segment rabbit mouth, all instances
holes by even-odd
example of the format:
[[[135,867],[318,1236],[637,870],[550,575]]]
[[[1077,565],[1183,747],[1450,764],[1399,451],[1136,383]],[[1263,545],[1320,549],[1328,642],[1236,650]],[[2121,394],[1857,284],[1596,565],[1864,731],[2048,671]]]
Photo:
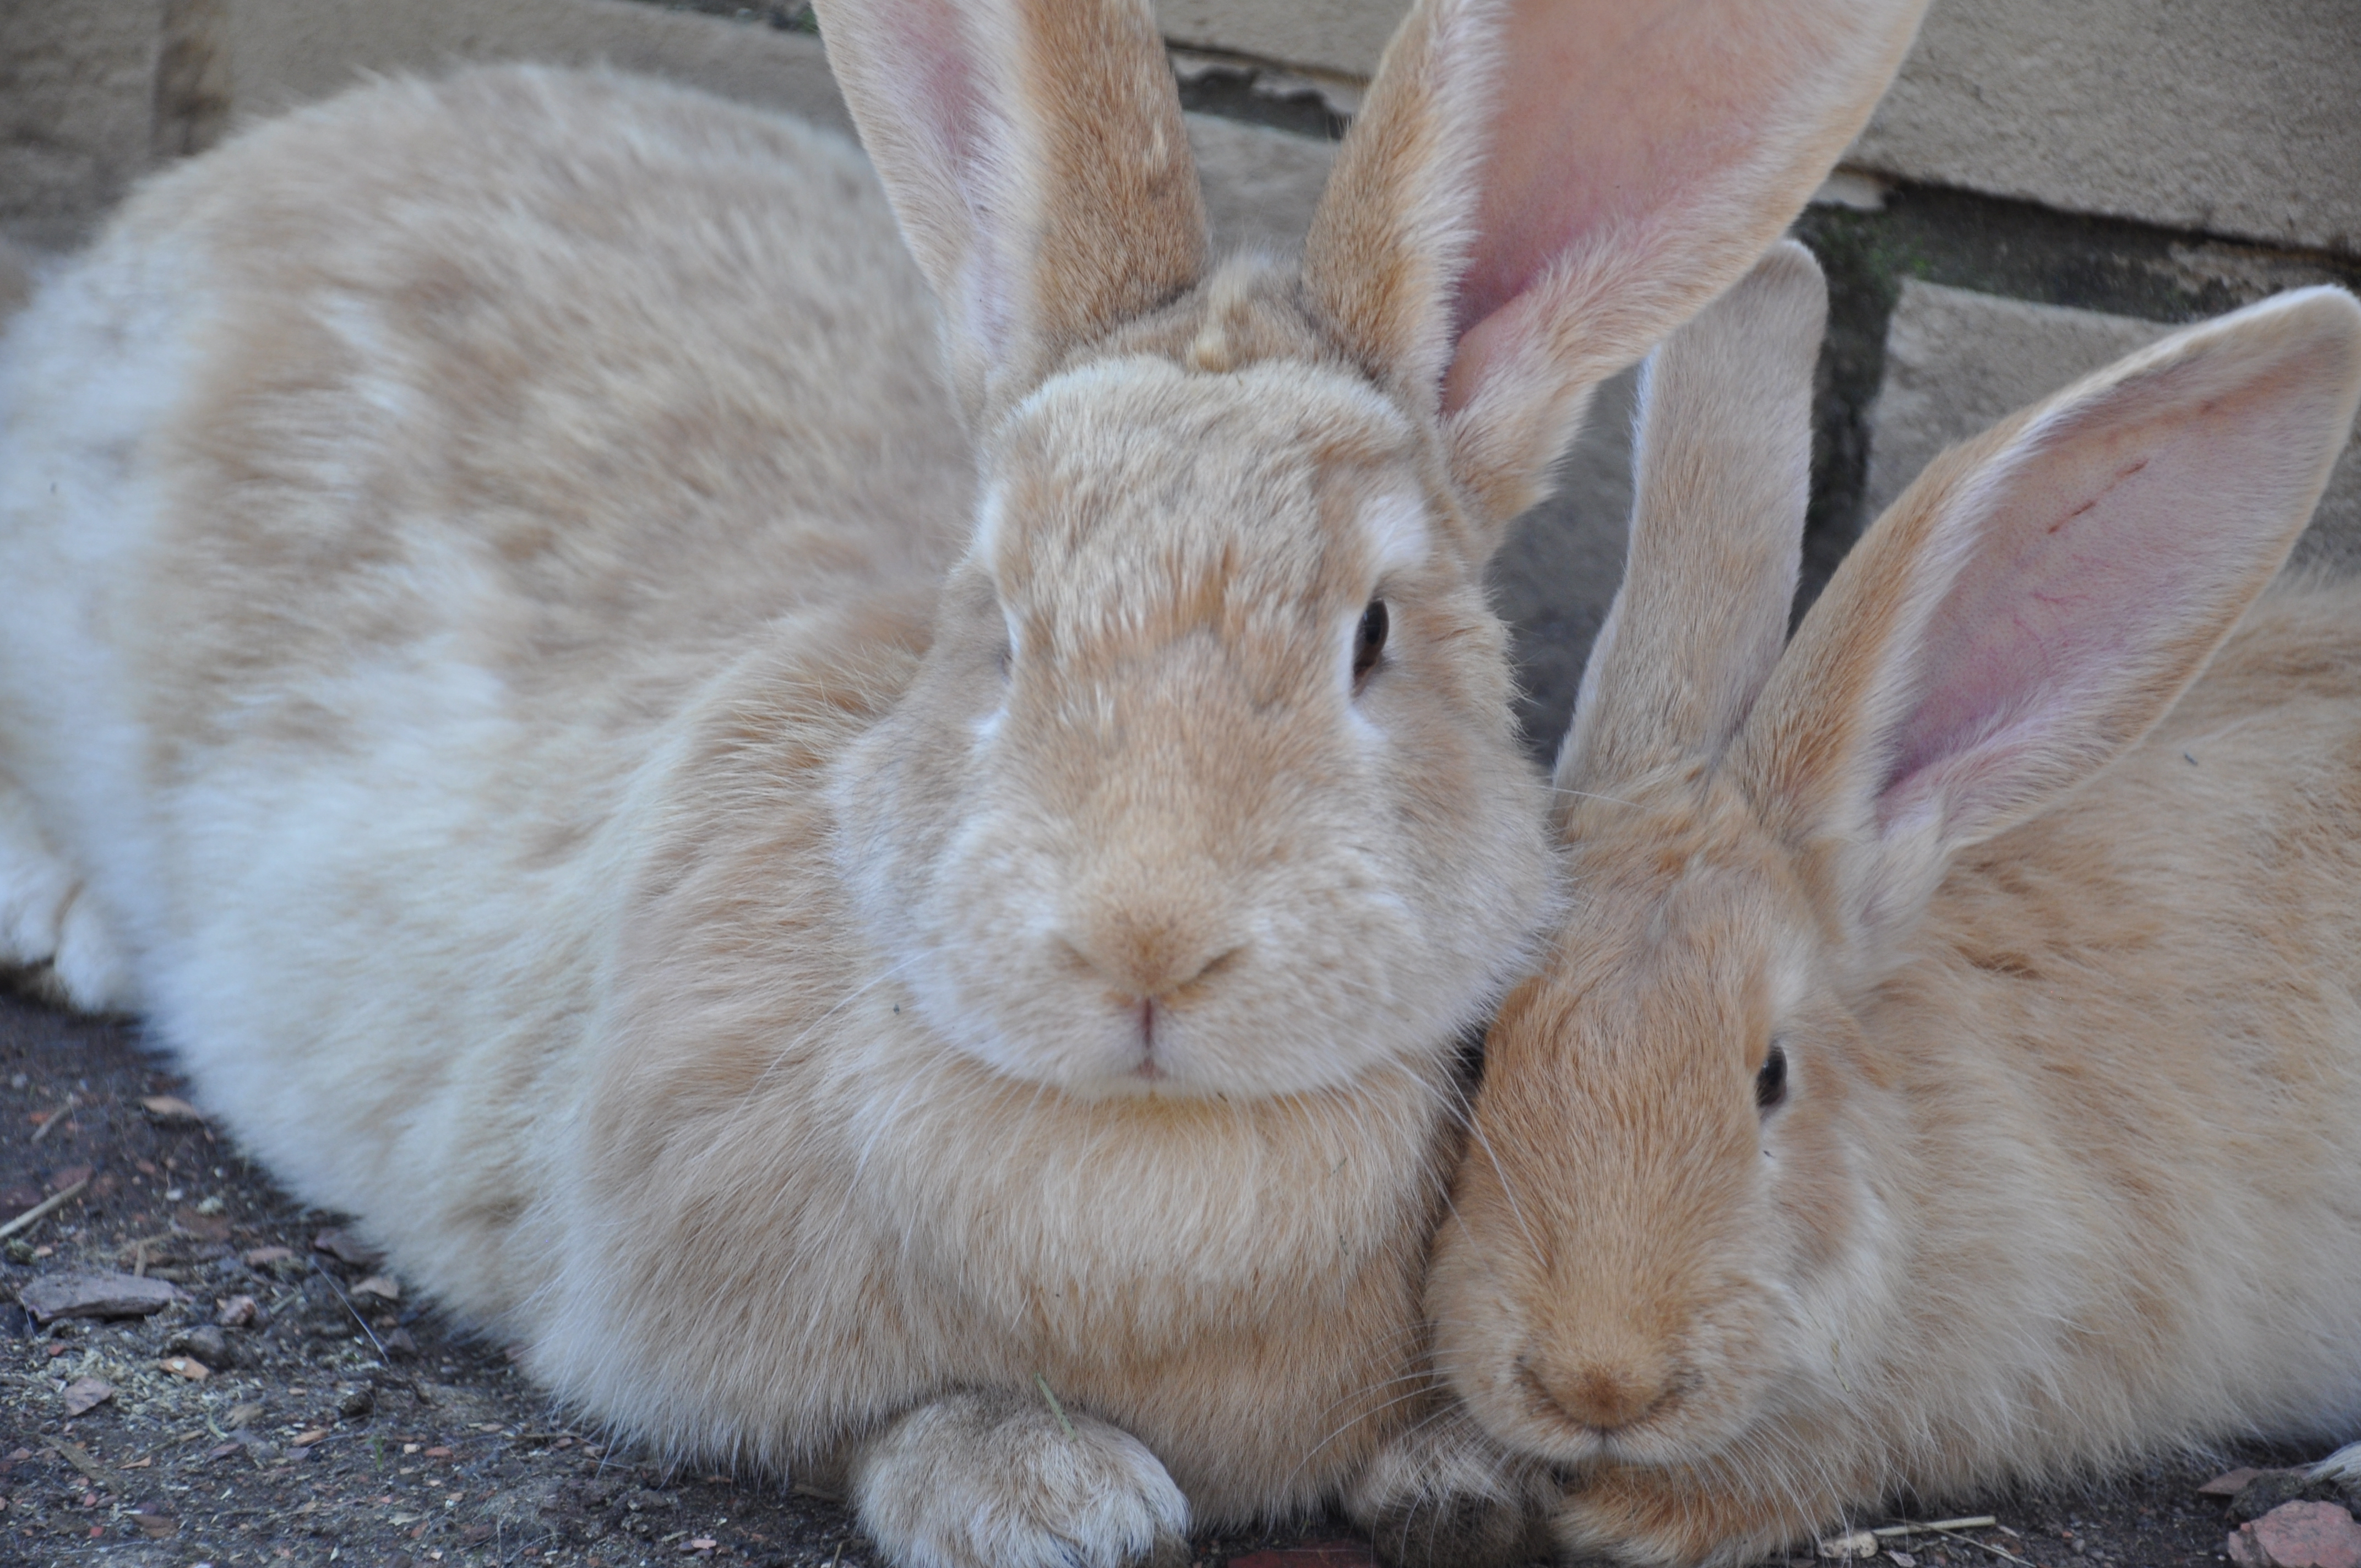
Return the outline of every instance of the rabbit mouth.
[[[1144,1083],[1153,1085],[1170,1077],[1168,1068],[1158,1058],[1156,1038],[1156,1002],[1152,997],[1137,1003],[1139,1059],[1130,1071],[1130,1076]]]
[[[1119,1004],[1126,1016],[1128,1036],[1117,1060],[1115,1075],[1129,1092],[1201,1092],[1204,1087],[1191,1082],[1180,1047],[1177,1009],[1170,999],[1124,999]]]
[[[1681,1369],[1642,1387],[1603,1369],[1590,1369],[1576,1378],[1546,1382],[1528,1359],[1519,1359],[1512,1379],[1528,1429],[1540,1441],[1530,1445],[1555,1463],[1579,1464],[1601,1462],[1646,1466],[1694,1454],[1696,1442],[1680,1432],[1694,1410],[1705,1380],[1693,1369]]]

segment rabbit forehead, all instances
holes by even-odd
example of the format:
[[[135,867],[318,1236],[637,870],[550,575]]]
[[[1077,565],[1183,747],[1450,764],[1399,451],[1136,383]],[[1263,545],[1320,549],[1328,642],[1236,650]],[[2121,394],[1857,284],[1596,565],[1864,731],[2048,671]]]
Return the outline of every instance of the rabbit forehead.
[[[1538,1158],[1560,1144],[1569,1119],[1619,1139],[1648,1135],[1675,1146],[1723,1135],[1727,1111],[1746,1107],[1745,1089],[1783,1018],[1809,993],[1809,944],[1795,934],[1794,881],[1781,851],[1734,792],[1717,779],[1627,784],[1615,799],[1581,798],[1565,820],[1574,897],[1529,999],[1504,1010],[1497,1032],[1514,1071],[1487,1072],[1508,1093],[1536,1086],[1538,1113],[1561,1121],[1557,1132],[1532,1131]],[[1693,1126],[1679,1120],[1692,1107],[1709,1107]],[[1638,1104],[1652,1107],[1635,1122],[1630,1113]]]
[[[1553,1172],[1555,1188],[1586,1190],[1557,1223],[1581,1234],[1580,1253],[1664,1252],[1663,1266],[1626,1270],[1635,1290],[1681,1265],[1664,1226],[1678,1214],[1683,1233],[1710,1253],[1760,1221],[1754,1077],[1774,1043],[1789,1042],[1790,1070],[1805,1080],[1784,1116],[1784,1141],[1822,1153],[1827,1172],[1839,1168],[1825,1142],[1847,1097],[1826,1047],[1844,1019],[1826,981],[1828,939],[1792,856],[1728,780],[1712,776],[1653,789],[1643,781],[1615,800],[1582,800],[1567,817],[1568,877],[1576,893],[1530,996],[1504,1008],[1488,1053],[1487,1092],[1503,1091],[1512,1162]],[[1846,1202],[1817,1184],[1798,1244],[1813,1257],[1828,1256],[1840,1241]],[[1817,1041],[1799,1059],[1792,1046]]]
[[[1109,635],[1170,633],[1220,616],[1314,613],[1364,598],[1383,574],[1418,569],[1439,556],[1416,428],[1393,403],[1363,383],[1320,366],[1279,360],[1210,375],[1147,356],[1095,362],[1050,379],[1014,411],[996,440],[976,547],[1014,620],[1064,646]]]
[[[1787,996],[1774,860],[1763,838],[1736,814],[1717,814],[1717,820],[1679,819],[1635,826],[1606,840],[1575,845],[1573,873],[1583,893],[1570,914],[1552,959],[1578,1003],[1574,1016],[1581,1033],[1617,1071],[1679,1073],[1753,1066]]]

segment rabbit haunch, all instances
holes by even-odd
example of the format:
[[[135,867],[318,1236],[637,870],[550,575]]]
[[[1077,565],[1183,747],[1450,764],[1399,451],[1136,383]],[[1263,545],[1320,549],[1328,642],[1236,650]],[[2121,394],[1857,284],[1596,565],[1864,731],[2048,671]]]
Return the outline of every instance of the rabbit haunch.
[[[1802,520],[1818,276],[1799,253],[1775,258],[1662,350],[1647,391],[1630,565],[1559,765],[1576,899],[1546,963],[1502,1008],[1430,1288],[1440,1360],[1477,1421],[1510,1447],[1571,1468],[1555,1530],[1567,1549],[1640,1563],[1741,1563],[1905,1487],[1921,1497],[2074,1475],[2167,1447],[2254,1434],[2349,1438],[2361,1420],[2361,584],[2293,582],[2257,599],[2310,513],[2361,399],[2361,308],[2337,290],[2305,290],[2171,336],[1943,456],[1864,537],[1783,652]]]
[[[139,1005],[226,1123],[307,1201],[352,1209],[418,1285],[511,1338],[561,1396],[670,1452],[843,1467],[864,1524],[899,1563],[1104,1568],[1170,1543],[1191,1512],[1235,1519],[1348,1496],[1365,1514],[1499,1552],[1522,1541],[1519,1471],[1433,1404],[1417,1281],[1455,1139],[1456,1036],[1496,1001],[1553,905],[1543,796],[1513,737],[1503,630],[1483,604],[1480,570],[1516,502],[1537,492],[1588,389],[1721,290],[1795,211],[1873,103],[1913,31],[1918,0],[1798,5],[1765,33],[1739,5],[1616,5],[1422,0],[1372,87],[1301,264],[1209,263],[1176,89],[1140,0],[873,0],[822,6],[831,60],[875,165],[812,130],[631,79],[513,68],[375,86],[250,131],[150,184],[14,324],[0,367],[0,934],[76,1002]],[[1558,200],[1556,169],[1477,154],[1532,118],[1578,149],[1595,102],[1618,118],[1585,168],[1616,200]],[[1455,358],[1456,281],[1474,268],[1495,279],[1480,366]],[[1650,94],[1567,97],[1551,61],[1645,71]],[[1653,114],[1681,156],[1630,130]]]

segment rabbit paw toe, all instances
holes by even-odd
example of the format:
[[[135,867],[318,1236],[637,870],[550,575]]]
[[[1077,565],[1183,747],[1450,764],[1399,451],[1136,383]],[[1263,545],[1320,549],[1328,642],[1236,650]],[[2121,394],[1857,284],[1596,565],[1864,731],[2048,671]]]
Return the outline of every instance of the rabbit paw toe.
[[[71,868],[53,851],[31,817],[27,805],[5,781],[0,781],[0,964],[27,968],[50,962],[58,950],[61,920],[78,888]]]
[[[1675,1565],[1730,1565],[1748,1563],[1807,1533],[1812,1520],[1806,1497],[1731,1484],[1730,1477],[1635,1468],[1598,1471],[1563,1497],[1549,1523],[1560,1555],[1576,1559],[1600,1559],[1635,1568],[1672,1568]]]
[[[137,997],[130,967],[88,895],[79,892],[63,912],[52,964],[53,983],[68,1004],[82,1012],[98,1014],[137,1012]]]
[[[0,778],[0,968],[28,970],[27,982],[54,1001],[89,1013],[132,1011],[135,1000],[130,967],[73,868],[53,850],[33,817],[28,800],[4,778]]]
[[[945,1397],[906,1414],[868,1442],[854,1463],[853,1493],[863,1524],[892,1561],[913,1568],[1117,1568],[1142,1563],[1186,1563],[1187,1503],[1158,1459],[1136,1437],[1079,1412],[1062,1419],[1038,1398],[974,1390]]]
[[[1455,1413],[1426,1421],[1380,1450],[1346,1494],[1346,1511],[1368,1535],[1379,1558],[1397,1568],[1494,1568],[1549,1554],[1541,1506],[1547,1477],[1533,1465],[1511,1458],[1483,1437],[1465,1416]]]

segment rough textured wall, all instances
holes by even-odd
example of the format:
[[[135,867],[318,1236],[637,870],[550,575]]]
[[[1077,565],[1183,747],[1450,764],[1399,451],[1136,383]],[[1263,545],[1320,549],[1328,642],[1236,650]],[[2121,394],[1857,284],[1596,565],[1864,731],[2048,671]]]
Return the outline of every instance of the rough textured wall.
[[[1831,333],[1821,367],[1814,512],[1805,592],[1815,591],[1866,518],[1940,445],[2172,323],[2205,316],[2301,282],[2361,283],[2361,19],[2353,0],[1938,0],[1916,49],[1842,171],[1796,226],[1830,272]],[[637,0],[0,0],[0,234],[49,251],[76,244],[145,169],[208,146],[233,122],[335,91],[363,71],[431,69],[470,58],[607,61],[840,125],[844,119],[801,0],[662,5]],[[1221,241],[1287,248],[1301,234],[1332,153],[1404,0],[1159,0]],[[1586,650],[1616,583],[1628,491],[1629,380],[1600,398],[1590,433],[1566,460],[1560,495],[1528,516],[1495,571],[1498,601],[1520,628],[1531,738],[1546,751],[1562,729]],[[2347,456],[2303,553],[2334,569],[2361,569],[2361,459]]]

